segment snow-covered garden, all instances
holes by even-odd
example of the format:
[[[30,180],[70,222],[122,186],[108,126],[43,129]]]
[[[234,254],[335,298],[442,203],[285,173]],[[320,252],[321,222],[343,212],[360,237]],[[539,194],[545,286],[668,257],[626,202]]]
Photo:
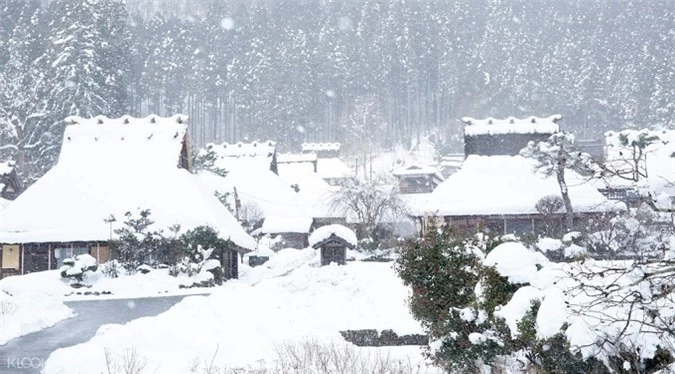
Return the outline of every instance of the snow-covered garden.
[[[217,370],[243,368],[276,370],[287,364],[290,352],[319,355],[321,351],[352,355],[353,361],[369,361],[390,367],[409,368],[398,372],[435,372],[433,368],[427,368],[419,346],[358,348],[344,341],[339,331],[364,329],[391,330],[399,334],[423,333],[422,325],[410,315],[407,303],[409,292],[397,276],[392,263],[351,261],[345,266],[332,265],[320,267],[319,252],[311,248],[306,250],[286,249],[274,254],[266,264],[255,268],[242,267],[240,279],[228,281],[222,286],[214,289],[210,296],[195,296],[187,298],[168,311],[156,317],[139,319],[124,325],[107,325],[100,328],[96,336],[86,343],[55,351],[46,363],[45,373],[76,373],[107,372],[106,362],[124,362],[132,351],[149,372],[178,373],[202,372],[208,367]],[[284,371],[298,373],[322,373],[319,367]],[[364,257],[360,253],[350,251],[349,258]]]

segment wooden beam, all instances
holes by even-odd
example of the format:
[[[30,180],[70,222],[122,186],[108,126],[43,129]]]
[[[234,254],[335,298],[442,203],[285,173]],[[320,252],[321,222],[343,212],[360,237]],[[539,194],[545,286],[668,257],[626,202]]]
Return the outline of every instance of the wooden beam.
[[[24,273],[25,254],[25,245],[21,244],[19,248],[20,248],[21,254],[21,275],[25,274]]]

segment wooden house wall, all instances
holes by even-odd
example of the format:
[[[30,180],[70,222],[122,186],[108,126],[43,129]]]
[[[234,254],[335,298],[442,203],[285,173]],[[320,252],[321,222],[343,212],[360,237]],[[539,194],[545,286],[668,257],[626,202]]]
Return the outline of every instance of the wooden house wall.
[[[433,177],[429,175],[416,175],[414,176],[403,176],[399,177],[399,188],[401,193],[405,194],[426,193],[430,193],[439,185],[435,182]]]
[[[282,233],[280,235],[283,242],[286,248],[290,248],[303,249],[309,246],[308,238],[308,234],[298,233]]]
[[[461,232],[472,233],[483,231],[496,235],[513,234],[519,235],[530,234],[538,235],[557,236],[563,234],[564,228],[564,214],[549,215],[549,216],[538,214],[508,215],[460,216],[445,216],[441,220],[423,217],[420,219],[421,227],[421,235],[424,235],[428,230],[445,225],[455,228]],[[574,231],[584,231],[588,226],[588,221],[597,218],[602,214],[599,213],[576,213],[574,219]]]
[[[324,266],[328,265],[333,262],[334,262],[340,265],[346,265],[346,247],[338,244],[329,243],[321,246],[321,265]]]
[[[238,268],[239,256],[238,252],[232,249],[227,249],[223,252],[223,256],[221,260],[221,266],[223,267],[224,275],[224,279],[238,279]]]
[[[523,148],[531,141],[545,141],[553,134],[501,134],[497,135],[486,135],[464,136],[465,156],[474,155],[494,156],[497,155],[518,155]]]
[[[75,242],[73,243],[36,243],[14,244],[3,244],[0,248],[0,277],[57,269],[62,265],[63,259],[72,257],[74,255],[85,253],[92,255],[100,263],[107,262],[110,258],[110,251],[107,243],[93,243]],[[8,255],[9,248],[18,249],[17,254]],[[12,261],[11,265],[7,264],[10,259]]]

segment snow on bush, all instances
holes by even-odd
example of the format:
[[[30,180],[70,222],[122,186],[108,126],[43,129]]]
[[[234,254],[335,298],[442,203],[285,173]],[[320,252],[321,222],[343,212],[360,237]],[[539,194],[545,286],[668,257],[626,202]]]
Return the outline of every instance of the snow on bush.
[[[61,277],[67,280],[70,286],[77,288],[84,286],[91,286],[94,282],[100,278],[102,274],[98,270],[97,260],[92,256],[88,254],[81,254],[70,258],[64,259],[63,264],[59,270]]]
[[[312,246],[328,238],[332,235],[334,235],[344,240],[348,243],[355,247],[359,244],[355,233],[350,229],[342,225],[336,224],[322,226],[316,229],[309,237],[309,245]]]
[[[409,243],[401,252],[399,274],[414,290],[410,309],[423,323],[434,344],[428,352],[437,363],[451,372],[476,371],[483,365],[492,365],[501,359],[521,362],[520,369],[548,372],[595,372],[599,370],[620,371],[623,360],[631,361],[631,371],[635,371],[638,365],[648,372],[661,368],[673,361],[674,336],[670,333],[675,314],[672,278],[675,272],[670,261],[602,261],[586,258],[575,262],[555,263],[519,242],[502,242],[504,237],[491,241],[464,237],[449,231],[431,232],[423,239]],[[579,238],[568,235],[564,240],[540,239],[534,246],[556,251],[579,246]],[[480,254],[465,256],[477,252],[488,252],[484,259]]]
[[[537,271],[548,262],[545,256],[538,252],[533,251],[527,248],[523,244],[516,242],[506,242],[498,246],[489,252],[482,264],[489,267],[494,266],[498,273],[507,278],[511,283],[518,284],[530,283],[536,275]]]

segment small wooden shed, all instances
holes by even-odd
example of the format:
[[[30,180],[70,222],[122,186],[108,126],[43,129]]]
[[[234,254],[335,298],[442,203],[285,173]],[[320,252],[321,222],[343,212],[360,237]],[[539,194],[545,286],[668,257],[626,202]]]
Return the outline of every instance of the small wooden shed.
[[[328,225],[320,227],[313,232],[309,239],[310,245],[315,249],[320,249],[321,253],[321,266],[326,266],[333,262],[344,266],[346,262],[346,252],[348,248],[351,249],[355,248],[357,244],[356,236],[352,230],[342,225]]]

